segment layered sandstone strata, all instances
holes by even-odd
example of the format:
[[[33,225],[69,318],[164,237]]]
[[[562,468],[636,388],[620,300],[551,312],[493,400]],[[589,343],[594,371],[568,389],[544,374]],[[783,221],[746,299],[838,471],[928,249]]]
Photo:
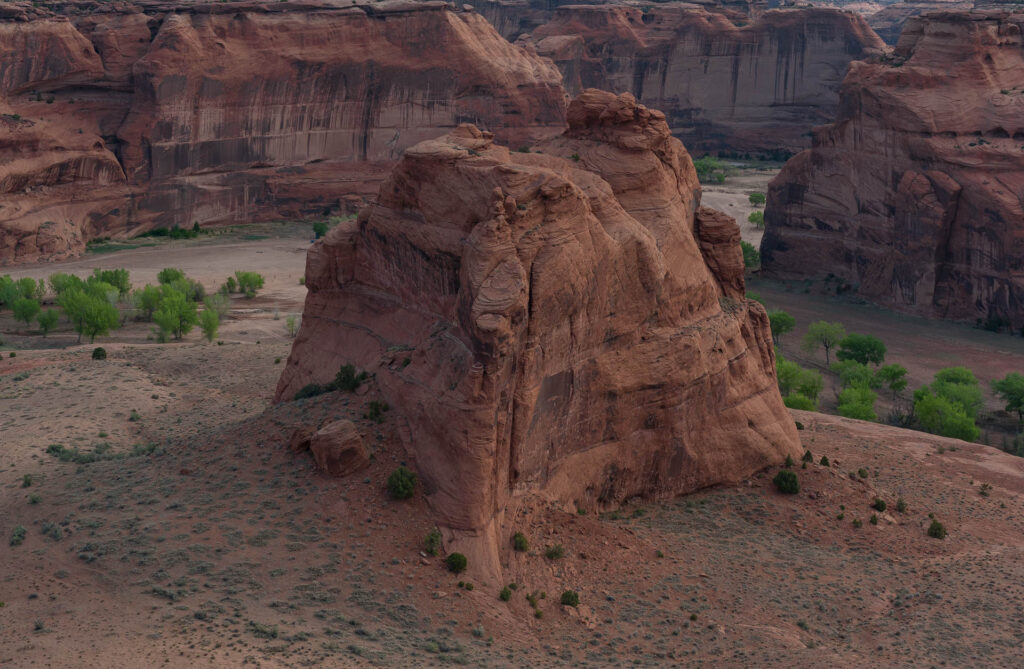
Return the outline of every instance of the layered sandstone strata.
[[[634,94],[644,105],[663,110],[673,132],[692,150],[788,155],[809,146],[812,127],[835,120],[839,89],[850,62],[883,51],[884,45],[860,16],[834,9],[816,8],[773,10],[749,16],[735,11],[678,3],[657,3],[644,7],[625,5],[572,5],[555,9],[549,22],[535,28],[520,42],[533,46],[539,54],[552,58],[562,71],[566,90],[573,95],[587,86]]]
[[[634,496],[664,497],[738,479],[799,451],[796,431],[776,388],[773,350],[764,308],[745,299],[738,227],[730,217],[699,207],[700,190],[689,155],[671,134],[662,114],[637,104],[632,96],[588,90],[569,106],[567,132],[538,145],[534,153],[512,152],[472,125],[408,149],[372,205],[353,222],[336,227],[308,253],[303,324],[277,388],[277,401],[288,401],[304,384],[327,381],[343,363],[367,369],[404,426],[407,450],[423,480],[427,498],[450,537],[492,567],[504,514],[514,501],[536,496],[581,509],[606,509]]]
[[[56,258],[79,252],[88,238],[162,226],[226,223],[332,213],[344,208],[346,195],[370,195],[405,148],[468,121],[493,130],[514,146],[558,133],[564,124],[564,96],[558,71],[547,61],[508,43],[478,14],[451,10],[445,3],[384,3],[361,6],[273,3],[115,5],[89,13],[75,5],[55,6],[67,16],[9,12],[0,21],[0,230],[0,262]]]
[[[785,278],[833,279],[877,303],[932,317],[1009,322],[1017,329],[1024,324],[1024,43],[1021,36],[1024,15],[1005,13],[939,13],[909,20],[892,58],[854,64],[844,84],[838,121],[816,132],[814,147],[791,160],[770,186],[762,251],[764,270]]]

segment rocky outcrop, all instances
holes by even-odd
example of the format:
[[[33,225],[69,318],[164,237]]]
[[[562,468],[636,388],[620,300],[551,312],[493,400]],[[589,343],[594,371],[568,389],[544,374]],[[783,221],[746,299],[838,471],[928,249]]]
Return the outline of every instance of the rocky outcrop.
[[[1024,15],[1004,13],[940,13],[910,20],[891,59],[854,64],[843,86],[838,122],[816,131],[814,147],[791,160],[771,184],[766,212],[766,232],[762,246],[762,267],[774,276],[833,280],[880,304],[928,316],[1024,326],[1024,44],[1021,37]]]
[[[835,120],[840,85],[850,62],[881,51],[885,46],[860,16],[834,9],[814,8],[774,10],[751,16],[719,8],[704,8],[688,3],[657,3],[643,7],[627,5],[571,5],[555,9],[550,21],[535,28],[519,41],[553,60],[563,73],[565,87],[571,95],[587,87],[632,93],[644,104],[664,111],[672,131],[692,150],[704,152],[721,150],[784,157],[809,146],[811,127]]]
[[[111,6],[80,14],[76,5],[56,6],[66,17],[19,15],[0,20],[0,208],[0,262],[56,258],[80,252],[88,238],[129,233],[159,226],[226,223],[338,213],[349,201],[372,193],[405,148],[468,121],[495,132],[514,146],[558,133],[564,122],[564,96],[558,72],[549,62],[504,41],[481,16],[437,2],[385,2],[362,6],[310,3],[152,4]]]
[[[670,133],[663,115],[636,103],[632,96],[588,90],[569,106],[567,132],[538,145],[535,153],[512,152],[472,125],[408,149],[375,200],[356,220],[336,227],[308,252],[303,324],[277,388],[276,401],[287,401],[305,384],[325,381],[344,363],[367,369],[403,424],[407,451],[423,480],[427,499],[452,540],[493,568],[504,513],[515,500],[533,496],[589,511],[610,507],[634,496],[665,497],[740,478],[798,452],[797,432],[778,395],[767,317],[760,304],[744,299],[736,223],[720,214],[698,209],[700,190],[689,154]]]

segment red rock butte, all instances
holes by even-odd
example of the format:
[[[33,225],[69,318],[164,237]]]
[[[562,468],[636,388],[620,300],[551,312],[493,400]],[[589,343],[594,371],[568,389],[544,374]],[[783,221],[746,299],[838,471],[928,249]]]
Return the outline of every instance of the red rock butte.
[[[1017,329],[1024,325],[1024,16],[1006,12],[945,12],[910,19],[893,54],[875,61],[854,63],[843,85],[838,121],[816,131],[813,148],[794,157],[770,185],[766,214],[766,232],[762,245],[763,270],[777,278],[825,279],[882,305],[927,316],[973,321],[991,319]]]
[[[530,153],[510,151],[471,124],[410,148],[381,188],[376,202],[351,221],[337,226],[308,252],[303,324],[277,388],[276,401],[290,400],[304,384],[329,381],[342,364],[351,363],[375,375],[376,386],[403,425],[404,447],[423,482],[426,497],[450,541],[494,574],[503,519],[512,507],[533,499],[595,512],[636,496],[667,497],[723,482],[733,482],[800,451],[795,426],[777,391],[770,333],[764,307],[745,298],[738,226],[729,216],[699,206],[700,188],[688,152],[670,133],[662,114],[638,104],[632,96],[587,90],[569,105],[566,133],[535,145]]]
[[[374,191],[405,148],[470,120],[516,145],[561,132],[565,103],[560,73],[550,62],[508,43],[479,15],[436,2],[385,2],[362,6],[316,3],[212,3],[54,4],[53,10],[6,2],[0,14],[0,263],[64,258],[81,252],[90,238],[133,234],[160,226],[237,223],[338,213]]]

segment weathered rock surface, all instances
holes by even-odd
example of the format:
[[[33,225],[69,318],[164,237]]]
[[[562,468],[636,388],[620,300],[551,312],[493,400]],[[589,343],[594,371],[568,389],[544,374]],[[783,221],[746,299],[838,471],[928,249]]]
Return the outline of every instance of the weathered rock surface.
[[[323,427],[312,436],[309,443],[309,449],[319,469],[332,476],[342,477],[357,471],[369,465],[369,455],[355,424],[348,420],[338,420]]]
[[[520,42],[534,47],[539,54],[552,58],[563,73],[566,90],[572,95],[587,87],[633,93],[642,103],[664,111],[672,131],[692,150],[707,151],[727,150],[759,154],[789,155],[809,146],[811,128],[835,120],[839,89],[850,62],[881,51],[885,46],[860,16],[830,8],[805,8],[767,11],[750,16],[734,10],[677,3],[658,3],[645,7],[625,5],[573,5],[555,8],[550,21],[531,30]]]
[[[253,2],[224,4],[147,3],[96,7],[57,5],[67,16],[39,16],[45,10],[30,8],[0,16],[0,262],[58,258],[80,252],[88,239],[164,226],[226,223],[335,213],[346,208],[346,195],[371,195],[405,148],[468,121],[493,130],[514,146],[558,133],[563,126],[565,98],[557,69],[547,61],[508,43],[479,15],[436,2],[412,3],[390,2],[361,6]]]
[[[689,154],[671,134],[662,114],[637,104],[632,96],[588,90],[569,106],[567,132],[538,146],[543,153],[511,152],[472,125],[408,149],[372,205],[354,221],[336,227],[308,252],[303,324],[277,388],[277,401],[289,400],[305,383],[327,381],[341,365],[351,362],[373,373],[384,398],[407,425],[407,448],[431,505],[457,546],[464,542],[492,569],[504,512],[530,495],[590,510],[611,507],[633,496],[663,497],[741,478],[798,451],[796,429],[778,394],[767,317],[761,305],[744,299],[737,225],[720,214],[698,209],[700,190]]]
[[[771,184],[766,212],[766,234],[761,248],[764,271],[782,278],[832,279],[852,287],[863,297],[891,307],[933,317],[1006,321],[1018,328],[1024,325],[1024,44],[1021,37],[1024,15],[1018,13],[937,13],[910,20],[891,59],[854,64],[844,84],[838,122],[817,131],[813,148],[793,158]]]

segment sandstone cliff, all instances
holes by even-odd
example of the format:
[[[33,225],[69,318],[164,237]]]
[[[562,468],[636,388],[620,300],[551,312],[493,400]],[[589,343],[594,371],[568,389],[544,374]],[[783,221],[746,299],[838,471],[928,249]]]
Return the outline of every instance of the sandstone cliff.
[[[699,206],[700,190],[689,155],[669,131],[662,115],[637,104],[631,96],[588,90],[569,106],[567,132],[538,145],[536,153],[511,152],[471,124],[409,149],[372,204],[356,221],[336,227],[308,253],[303,324],[277,388],[277,401],[289,400],[306,383],[327,381],[348,361],[374,374],[377,385],[405,427],[407,449],[423,479],[428,500],[449,536],[492,569],[506,509],[535,497],[590,511],[610,507],[634,496],[669,496],[744,477],[799,450],[796,431],[776,389],[773,351],[764,308],[743,298],[743,266],[735,221]]]
[[[562,71],[566,88],[571,95],[587,87],[632,93],[644,104],[664,111],[674,134],[692,150],[707,151],[729,150],[743,153],[789,155],[810,145],[809,133],[814,126],[835,120],[839,88],[850,62],[881,51],[885,46],[858,15],[833,9],[807,8],[768,11],[752,17],[721,8],[703,8],[687,3],[657,3],[648,7],[621,5],[576,5],[556,8],[550,21],[533,29],[521,42],[533,46],[540,54],[552,58]]]
[[[872,301],[922,315],[955,319],[1009,321],[1017,328],[1024,326],[1024,44],[1021,37],[1024,15],[1001,13],[942,13],[909,20],[892,59],[854,64],[844,84],[838,122],[816,132],[814,147],[791,160],[771,184],[766,213],[766,232],[762,246],[764,270],[778,277],[836,278]]]
[[[224,223],[330,213],[344,206],[346,195],[370,195],[405,148],[468,121],[493,130],[514,146],[557,133],[564,124],[564,98],[558,71],[548,62],[506,42],[477,13],[452,11],[443,3],[388,3],[363,6],[275,3],[113,5],[88,13],[74,5],[56,5],[67,17],[11,12],[0,18],[0,160],[0,262],[64,257],[81,251],[87,238],[163,226]]]

